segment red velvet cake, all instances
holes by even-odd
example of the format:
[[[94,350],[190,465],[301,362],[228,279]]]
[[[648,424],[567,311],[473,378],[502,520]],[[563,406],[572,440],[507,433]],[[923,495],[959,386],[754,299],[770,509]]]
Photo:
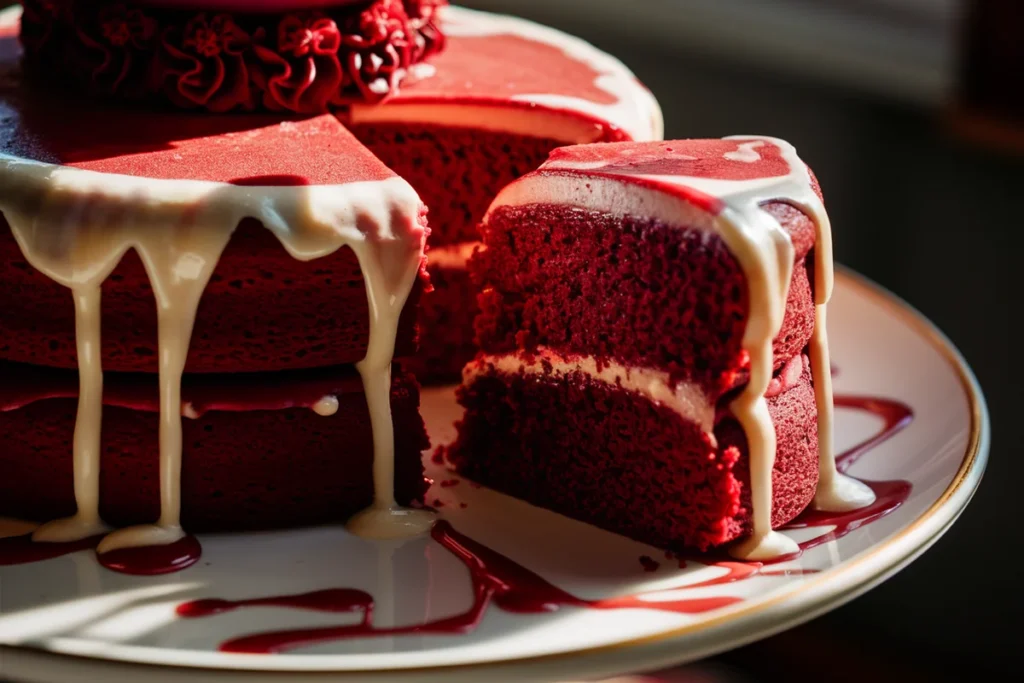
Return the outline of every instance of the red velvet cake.
[[[481,225],[484,247],[472,260],[470,270],[482,289],[476,328],[482,351],[466,368],[458,399],[466,409],[458,440],[448,451],[449,462],[470,478],[533,503],[661,547],[708,549],[742,539],[731,551],[744,558],[763,559],[796,551],[792,541],[774,531],[813,502],[824,509],[851,509],[871,502],[871,491],[836,472],[832,451],[832,403],[824,310],[832,287],[830,232],[816,180],[788,143],[766,137],[718,140],[587,145],[558,149],[541,168],[504,189]]]
[[[27,436],[0,453],[0,515],[45,522],[34,537],[39,542],[73,541],[135,523],[104,538],[99,551],[176,544],[188,529],[235,529],[315,523],[359,514],[349,525],[358,533],[392,535],[420,531],[431,517],[399,506],[418,503],[424,490],[419,453],[427,445],[411,368],[427,379],[450,377],[471,355],[475,292],[464,265],[476,245],[476,224],[500,187],[535,168],[558,144],[660,138],[661,116],[653,97],[620,62],[576,38],[520,20],[452,8],[443,0],[128,0],[23,0],[24,11],[0,16],[0,426]],[[426,205],[430,205],[433,250],[425,257]],[[432,290],[425,269],[427,258],[435,276]],[[420,299],[424,332],[416,334]]]

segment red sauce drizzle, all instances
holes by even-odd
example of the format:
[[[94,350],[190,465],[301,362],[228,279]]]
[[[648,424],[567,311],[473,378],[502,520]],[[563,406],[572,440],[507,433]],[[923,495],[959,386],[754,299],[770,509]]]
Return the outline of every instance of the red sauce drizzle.
[[[257,633],[222,643],[221,652],[264,654],[282,652],[315,644],[350,638],[418,634],[460,634],[475,630],[491,603],[506,612],[528,614],[545,613],[568,607],[605,610],[638,608],[689,614],[710,611],[738,603],[742,598],[722,596],[659,600],[660,595],[676,594],[679,589],[599,600],[583,599],[564,591],[523,566],[456,531],[449,523],[441,520],[432,528],[432,539],[461,560],[470,572],[474,600],[471,608],[461,614],[406,626],[378,627],[373,624],[373,598],[363,591],[343,589],[231,602],[213,599],[183,603],[177,607],[178,616],[196,618],[254,606],[270,606],[330,612],[360,612],[360,622],[351,625]],[[835,526],[834,530],[800,545],[802,550],[836,539],[895,510],[908,498],[912,485],[905,481],[867,482],[879,497],[874,504],[861,510],[839,514],[808,511],[787,527]],[[837,457],[838,468],[845,472],[860,457],[910,424],[913,412],[904,404],[883,399],[848,397],[836,397],[836,406],[863,410],[884,418],[884,428],[876,435]],[[695,560],[727,571],[718,577],[684,587],[690,589],[730,584],[757,576],[780,577],[817,573],[812,569],[766,570],[763,562],[714,561],[709,555]]]
[[[874,491],[876,499],[873,504],[864,508],[844,513],[832,513],[808,509],[787,525],[787,529],[793,529],[822,526],[835,526],[832,531],[799,544],[803,551],[842,537],[859,528],[892,513],[908,499],[913,486],[907,481],[896,480],[892,481],[862,481]],[[881,417],[884,421],[883,427],[875,436],[837,456],[837,469],[844,473],[865,454],[907,427],[913,421],[913,412],[906,404],[886,399],[842,396],[836,396],[834,402],[836,407],[857,409]]]
[[[588,600],[577,597],[557,587],[521,565],[454,530],[448,522],[442,521],[436,524],[431,533],[435,541],[462,561],[470,573],[474,596],[473,605],[463,613],[408,626],[376,627],[373,623],[373,598],[364,592],[344,589],[232,602],[223,600],[202,600],[180,604],[176,612],[183,617],[202,617],[247,607],[268,606],[286,607],[326,612],[361,612],[360,622],[351,625],[270,632],[246,636],[223,643],[219,650],[226,652],[261,654],[281,652],[313,644],[357,637],[466,633],[476,629],[491,603],[505,611],[526,614],[552,612],[566,606],[602,609],[644,608],[683,613],[700,613],[741,602],[739,598],[729,596],[651,601],[658,593],[603,600]],[[735,562],[726,576],[692,586],[715,585],[747,577],[757,572],[758,566]]]
[[[728,596],[659,600],[664,591],[599,600],[582,599],[566,592],[521,565],[454,530],[447,521],[437,523],[431,533],[435,541],[462,561],[470,572],[474,598],[472,607],[464,613],[408,626],[378,627],[373,624],[373,597],[355,589],[332,589],[290,596],[267,597],[240,601],[209,599],[183,603],[176,608],[179,616],[191,618],[205,617],[242,608],[268,606],[336,613],[360,613],[360,622],[351,625],[272,632],[251,635],[225,642],[220,649],[227,652],[256,653],[282,652],[312,644],[357,637],[465,633],[475,629],[492,603],[503,611],[528,614],[550,612],[566,607],[606,610],[636,608],[692,614],[718,609],[741,602],[740,598]],[[896,510],[908,497],[912,486],[906,481],[867,482],[879,497],[872,506],[848,513],[825,513],[809,510],[787,527],[834,526],[834,530],[801,544],[802,551],[835,539]],[[189,536],[172,545],[120,550],[100,555],[100,563],[115,571],[140,575],[156,575],[178,571],[194,564],[202,553],[197,539]],[[864,454],[905,428],[912,419],[912,411],[905,404],[883,399],[836,396],[835,406],[862,410],[884,418],[884,427],[879,433],[836,458],[839,469],[845,472]],[[98,537],[73,544],[33,544],[29,535],[0,540],[0,565],[18,564],[51,558],[96,546]],[[694,588],[725,585],[757,576],[788,576],[813,573],[817,570],[765,570],[763,563],[716,561],[709,555],[695,560],[727,571],[723,575],[685,587]]]
[[[199,600],[181,604],[177,609],[178,615],[191,618],[206,617],[246,607],[286,607],[332,613],[348,613],[358,611],[369,612],[373,606],[373,598],[366,592],[354,589],[329,589],[291,596],[264,598],[240,601],[229,601],[217,599]]]

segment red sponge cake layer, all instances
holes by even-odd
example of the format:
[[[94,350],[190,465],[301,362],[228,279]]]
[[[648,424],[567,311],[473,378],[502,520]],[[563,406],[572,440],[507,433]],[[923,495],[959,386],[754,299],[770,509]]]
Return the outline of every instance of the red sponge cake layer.
[[[356,363],[366,355],[369,330],[369,310],[363,277],[354,253],[347,248],[309,264],[292,259],[274,235],[254,221],[245,221],[232,238],[201,300],[185,371],[203,373],[276,371]],[[0,359],[65,368],[77,368],[74,301],[70,291],[29,266],[0,214],[0,300],[4,301],[4,315],[0,316]],[[150,281],[135,251],[128,252],[103,286],[102,349],[104,368],[112,371],[157,372],[157,310]],[[396,356],[406,356],[415,353],[416,305],[427,278],[424,273],[403,313],[396,345]]]
[[[352,367],[341,367],[304,372],[275,374],[187,376],[183,383],[182,520],[189,530],[241,530],[313,524],[343,520],[373,502],[373,437],[361,381]],[[5,383],[0,393],[0,431],[20,435],[0,451],[0,516],[46,521],[74,513],[72,448],[77,400],[77,373],[1,363]],[[154,521],[159,515],[158,433],[159,423],[156,377],[108,373],[105,385],[100,475],[102,516],[109,523],[123,526]],[[410,375],[395,371],[391,400],[395,437],[397,500],[404,504],[421,499],[425,489],[420,452],[429,445],[419,410],[418,387]],[[338,400],[335,413],[320,415],[313,408],[325,396]]]
[[[578,372],[559,374],[550,366],[538,372],[502,372],[484,359],[467,370],[483,374],[460,389],[458,398],[467,411],[457,446],[449,451],[449,461],[470,479],[546,508],[661,547],[706,549],[738,538],[750,529],[750,491],[746,441],[742,430],[721,406],[711,435],[700,424],[640,394],[624,390]],[[779,444],[773,477],[777,497],[771,520],[776,527],[790,521],[811,502],[817,481],[817,437],[813,390],[802,357],[794,357],[795,371],[768,401]]]
[[[668,372],[674,380],[695,381],[714,394],[732,384],[732,376],[745,367],[741,344],[749,306],[743,271],[720,237],[705,230],[680,228],[647,218],[534,204],[495,208],[482,228],[485,248],[470,265],[482,289],[476,330],[482,351],[493,354],[548,346],[573,354],[613,359],[625,365],[658,368]],[[768,207],[792,236],[796,255],[785,320],[775,343],[776,369],[805,347],[814,328],[814,309],[808,270],[808,255],[814,243],[814,228],[809,219],[791,207],[779,204]]]

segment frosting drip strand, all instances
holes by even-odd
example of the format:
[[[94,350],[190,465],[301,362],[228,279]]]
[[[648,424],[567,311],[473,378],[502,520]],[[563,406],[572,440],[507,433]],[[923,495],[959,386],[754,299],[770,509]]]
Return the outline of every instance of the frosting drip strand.
[[[49,77],[56,72],[100,95],[167,102],[179,107],[215,112],[265,110],[312,114],[359,102],[376,103],[395,93],[411,67],[443,49],[444,41],[436,16],[448,0],[381,0],[284,13],[239,13],[205,12],[153,7],[149,3],[82,0],[25,0],[21,34],[29,67]]]

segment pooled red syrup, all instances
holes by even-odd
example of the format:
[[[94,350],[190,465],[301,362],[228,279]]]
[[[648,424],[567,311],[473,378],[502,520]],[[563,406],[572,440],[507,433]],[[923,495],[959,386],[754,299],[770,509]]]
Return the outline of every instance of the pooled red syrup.
[[[423,634],[450,635],[474,631],[492,603],[505,612],[531,614],[551,612],[566,607],[606,610],[619,609],[644,609],[691,614],[700,613],[736,604],[743,599],[732,596],[716,596],[682,599],[658,600],[662,595],[678,595],[679,588],[601,600],[586,600],[564,591],[518,563],[457,532],[447,521],[438,522],[431,531],[433,540],[457,557],[469,570],[474,594],[473,606],[461,614],[407,626],[377,627],[373,624],[373,598],[363,591],[343,589],[231,602],[212,598],[178,605],[178,616],[196,618],[254,606],[268,606],[341,613],[361,613],[360,622],[350,625],[270,632],[250,635],[222,643],[221,652],[264,654],[282,652],[315,644],[351,638]],[[786,527],[835,526],[834,530],[801,544],[801,551],[840,537],[897,509],[907,498],[912,487],[907,481],[866,482],[876,492],[877,502],[863,509],[847,513],[806,512]],[[883,418],[884,426],[878,434],[837,457],[838,469],[845,472],[862,455],[908,426],[913,413],[905,404],[883,399],[836,396],[835,406],[863,410]],[[708,555],[694,560],[726,571],[724,575],[680,588],[691,589],[730,584],[757,576],[778,577],[818,573],[812,569],[765,570],[765,562],[713,561]]]
[[[202,548],[195,536],[187,536],[181,540],[169,545],[121,549],[97,555],[99,563],[110,570],[125,574],[145,576],[153,576],[177,572],[195,564],[201,558]],[[27,564],[51,559],[81,551],[95,549],[103,537],[100,535],[74,542],[58,543],[34,542],[30,534],[0,539],[0,566]]]
[[[188,535],[180,540],[170,544],[118,549],[97,555],[101,565],[113,571],[124,574],[144,576],[154,576],[177,572],[194,565],[202,556],[202,548],[198,540],[194,536]]]
[[[6,566],[33,563],[55,558],[81,551],[95,548],[103,537],[96,536],[73,542],[63,543],[51,543],[33,542],[31,534],[0,538],[0,566]]]
[[[863,526],[884,517],[899,508],[908,498],[912,489],[911,482],[893,479],[893,481],[862,481],[875,492],[876,502],[863,508],[843,513],[830,513],[809,508],[787,525],[787,529],[828,526],[835,526],[832,531],[799,544],[802,551],[812,548],[842,537]],[[843,473],[868,452],[908,426],[913,419],[913,412],[906,404],[886,399],[860,397],[836,396],[834,402],[836,408],[847,408],[861,410],[883,418],[883,427],[875,436],[837,456],[837,469]]]

